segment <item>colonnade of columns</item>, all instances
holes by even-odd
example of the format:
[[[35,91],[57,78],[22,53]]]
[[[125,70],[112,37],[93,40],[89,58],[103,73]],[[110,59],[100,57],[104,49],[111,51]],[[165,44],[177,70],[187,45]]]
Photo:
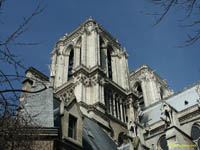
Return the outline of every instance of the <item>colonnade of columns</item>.
[[[124,122],[126,122],[126,118],[127,114],[126,108],[123,97],[119,95],[119,94],[107,89],[105,89],[104,94],[104,100],[106,108],[107,113],[108,113],[118,119]]]

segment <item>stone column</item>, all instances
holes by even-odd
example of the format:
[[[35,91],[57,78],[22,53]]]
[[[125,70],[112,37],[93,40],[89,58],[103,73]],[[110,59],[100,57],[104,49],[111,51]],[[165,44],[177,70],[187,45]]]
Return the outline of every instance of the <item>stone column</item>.
[[[100,66],[100,48],[99,35],[96,31],[95,33],[96,37],[96,43],[95,41],[96,45],[96,65]]]
[[[122,103],[122,99],[120,97],[120,109],[121,115],[120,113],[121,117],[121,121],[123,121],[123,112]]]
[[[146,108],[149,104],[149,102],[147,98],[147,90],[145,86],[146,84],[144,80],[142,80],[141,85],[142,90],[143,94],[144,104]]]
[[[63,74],[63,83],[64,83],[68,81],[68,74],[69,60],[69,56],[70,55],[64,54],[64,61]]]
[[[64,58],[62,54],[60,53],[62,52],[60,52],[57,58],[57,62],[56,73],[56,80],[55,84],[56,82],[56,87],[60,86],[61,84],[62,86],[63,80],[63,75],[64,63],[63,65]]]
[[[80,58],[81,60],[80,52],[81,48],[79,46],[75,46],[77,47],[74,47],[74,54],[75,52],[74,61],[74,68],[78,67],[80,64]]]
[[[82,36],[82,45],[81,43],[82,47],[82,51],[81,55],[82,65],[85,65],[86,67],[86,53],[87,49],[86,51],[87,47],[87,41],[86,37],[87,39],[85,31]]]
[[[114,92],[113,95],[113,114],[114,112],[113,116],[116,117],[116,96]]]

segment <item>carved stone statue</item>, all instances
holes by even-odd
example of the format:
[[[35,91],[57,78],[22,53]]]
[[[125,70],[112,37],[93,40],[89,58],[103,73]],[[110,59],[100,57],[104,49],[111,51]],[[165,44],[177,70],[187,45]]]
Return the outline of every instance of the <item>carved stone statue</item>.
[[[162,114],[161,119],[165,121],[166,125],[168,126],[173,122],[172,111],[172,110],[168,104],[164,103],[161,108],[161,116]]]
[[[128,124],[129,136],[134,137],[138,136],[137,135],[137,127],[136,123],[132,120],[130,120]]]

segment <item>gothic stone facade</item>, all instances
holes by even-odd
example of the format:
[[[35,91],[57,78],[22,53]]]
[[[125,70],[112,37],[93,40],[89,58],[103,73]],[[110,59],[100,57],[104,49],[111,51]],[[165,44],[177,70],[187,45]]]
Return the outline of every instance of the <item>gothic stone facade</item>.
[[[136,149],[141,150],[145,149],[149,150],[186,149],[197,149],[200,145],[200,84],[197,83],[177,93],[170,91],[166,82],[146,65],[144,65],[129,73],[128,60],[128,56],[126,50],[121,47],[117,39],[113,37],[99,24],[94,19],[90,18],[71,33],[63,36],[56,44],[52,53],[52,63],[50,69],[50,76],[49,81],[42,73],[31,67],[26,73],[28,79],[37,78],[38,81],[44,81],[48,88],[47,90],[37,95],[22,95],[21,102],[31,115],[40,111],[35,120],[40,126],[59,130],[57,140],[54,140],[54,149],[108,149],[131,150]],[[34,91],[41,85],[37,81],[29,82],[26,80],[23,88],[28,88]],[[32,105],[36,106],[33,109]]]

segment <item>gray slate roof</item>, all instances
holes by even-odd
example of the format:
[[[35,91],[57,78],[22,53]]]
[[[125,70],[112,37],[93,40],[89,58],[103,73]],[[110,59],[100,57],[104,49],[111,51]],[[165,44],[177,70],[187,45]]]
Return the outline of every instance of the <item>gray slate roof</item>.
[[[109,137],[97,123],[97,122],[86,117],[84,117],[83,124],[84,128],[83,129],[83,150],[116,150],[117,148],[117,146]]]
[[[183,111],[188,108],[197,104],[197,100],[200,99],[200,97],[198,93],[197,94],[197,89],[199,85],[199,83],[196,84],[173,95],[167,98],[166,100],[160,101],[158,103],[154,104],[147,108],[143,111],[144,115],[142,119],[142,123],[146,123],[146,124],[150,125],[157,122],[161,120],[160,118],[161,116],[161,108],[162,104],[164,101],[171,105],[174,109],[175,108],[178,112]],[[189,104],[185,104],[185,101],[189,102],[187,103]]]

